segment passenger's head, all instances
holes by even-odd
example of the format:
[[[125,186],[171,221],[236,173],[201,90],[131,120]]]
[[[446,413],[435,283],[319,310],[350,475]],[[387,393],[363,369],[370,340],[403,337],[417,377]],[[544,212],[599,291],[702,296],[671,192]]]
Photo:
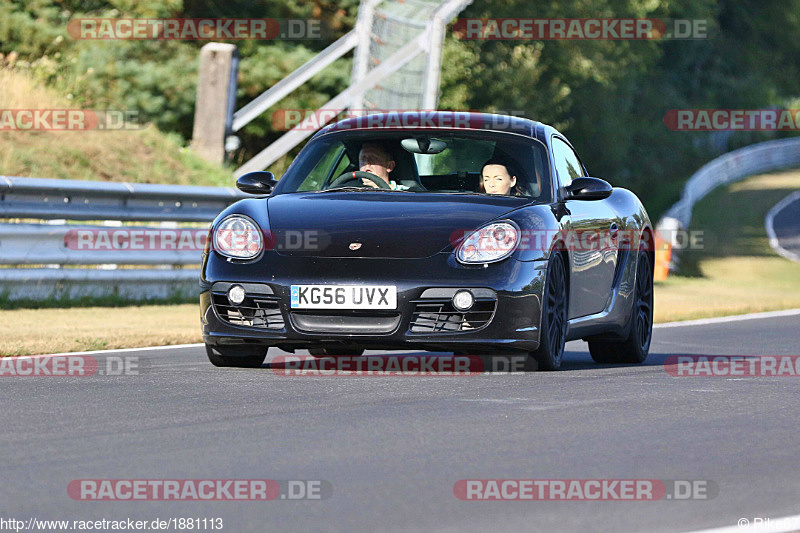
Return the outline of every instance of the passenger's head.
[[[514,189],[517,184],[517,176],[512,173],[510,162],[497,158],[493,158],[484,163],[481,174],[481,186],[482,190],[489,194],[499,194],[503,195],[518,194],[518,190]]]
[[[363,144],[359,153],[359,170],[372,173],[381,178],[388,184],[389,182],[389,173],[394,169],[396,164],[389,150],[386,145],[380,142],[372,141],[368,141]]]

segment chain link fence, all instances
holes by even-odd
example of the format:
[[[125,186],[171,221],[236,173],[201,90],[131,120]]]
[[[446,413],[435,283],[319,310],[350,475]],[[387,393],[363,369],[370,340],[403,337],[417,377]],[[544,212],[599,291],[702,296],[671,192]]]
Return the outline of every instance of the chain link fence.
[[[443,3],[439,0],[391,0],[382,3],[376,7],[369,39],[368,70],[374,69],[405,45],[420,35],[433,17],[435,12]],[[378,85],[365,93],[363,99],[364,109],[388,110],[423,109],[423,96],[428,53],[421,53]]]

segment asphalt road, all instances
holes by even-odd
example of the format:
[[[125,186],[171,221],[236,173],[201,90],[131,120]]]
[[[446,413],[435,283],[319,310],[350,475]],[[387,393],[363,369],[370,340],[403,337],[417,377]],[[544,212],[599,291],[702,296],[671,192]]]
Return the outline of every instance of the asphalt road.
[[[480,375],[472,377],[289,377],[277,375],[266,365],[259,369],[217,369],[208,363],[203,349],[196,346],[95,355],[102,367],[109,357],[139,357],[139,375],[78,377],[0,377],[0,447],[0,518],[89,520],[221,517],[228,532],[297,531],[686,531],[735,524],[741,517],[778,517],[800,513],[800,377],[674,377],[665,372],[664,359],[675,354],[797,355],[800,314],[787,316],[656,329],[650,357],[644,366],[621,367],[593,365],[583,342],[570,342],[563,372]],[[320,501],[218,502],[123,501],[119,502],[74,501],[66,492],[69,482],[78,479],[255,479],[329,480],[333,487],[332,497]],[[452,491],[456,480],[469,479],[707,479],[719,485],[719,495],[712,500],[627,502],[563,501],[474,502],[457,500]]]
[[[799,193],[795,193],[792,198],[780,203],[778,210],[773,212],[772,222],[775,238],[780,247],[788,253],[788,257],[796,261],[800,261],[800,198]]]

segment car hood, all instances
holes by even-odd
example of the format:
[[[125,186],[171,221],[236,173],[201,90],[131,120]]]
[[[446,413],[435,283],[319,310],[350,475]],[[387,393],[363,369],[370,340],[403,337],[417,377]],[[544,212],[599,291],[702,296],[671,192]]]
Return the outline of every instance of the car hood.
[[[454,238],[531,201],[525,198],[478,195],[365,191],[318,192],[282,194],[269,198],[267,205],[273,247],[280,255],[340,258],[366,257],[373,258],[425,258],[450,248]]]

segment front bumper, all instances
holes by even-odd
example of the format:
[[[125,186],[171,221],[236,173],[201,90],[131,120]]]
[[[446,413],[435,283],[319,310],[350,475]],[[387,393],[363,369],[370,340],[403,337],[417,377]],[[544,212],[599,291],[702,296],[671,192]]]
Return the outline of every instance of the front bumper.
[[[379,349],[412,349],[485,353],[535,350],[539,343],[540,309],[546,261],[524,262],[512,258],[486,266],[465,266],[457,263],[451,253],[441,253],[425,259],[304,258],[282,256],[270,251],[253,263],[228,262],[212,252],[204,261],[200,300],[204,342],[213,345],[255,344],[278,347],[288,351],[306,348]],[[291,284],[396,285],[398,311],[299,311],[290,308],[290,288]],[[254,295],[266,309],[256,321],[232,320],[222,303],[232,308],[223,294],[232,283],[242,284],[248,293]],[[484,313],[440,320],[453,309],[446,306],[450,296],[458,289],[471,289],[477,298],[476,309]],[[452,321],[459,320],[467,326],[457,327]],[[260,326],[244,325],[251,322]]]

